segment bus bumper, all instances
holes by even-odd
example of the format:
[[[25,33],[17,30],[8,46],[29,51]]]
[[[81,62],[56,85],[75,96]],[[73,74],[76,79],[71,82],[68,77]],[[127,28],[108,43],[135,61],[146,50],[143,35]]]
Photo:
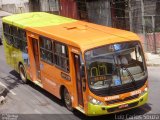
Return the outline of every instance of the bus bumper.
[[[87,115],[90,116],[96,116],[108,114],[115,113],[127,110],[138,107],[143,105],[147,102],[148,98],[148,92],[145,93],[145,94],[134,100],[126,102],[119,104],[115,104],[106,106],[98,105],[93,105],[92,103],[88,103],[88,111]],[[125,108],[120,108],[118,107],[124,104],[126,104],[129,106]]]

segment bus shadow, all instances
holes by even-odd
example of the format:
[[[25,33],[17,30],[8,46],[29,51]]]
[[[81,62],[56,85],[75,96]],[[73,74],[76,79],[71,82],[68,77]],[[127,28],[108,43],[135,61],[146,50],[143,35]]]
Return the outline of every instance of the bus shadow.
[[[0,78],[2,82],[3,80],[2,84],[3,82],[7,88],[6,90],[5,88],[5,92],[4,90],[3,95],[4,97],[7,96],[8,92],[9,94],[9,90],[11,90],[17,87],[21,84],[23,84],[21,80],[20,82],[20,78],[18,77],[18,73],[15,72],[17,71],[11,71],[9,75],[4,73],[1,73],[1,74]]]
[[[57,104],[61,106],[64,106],[63,102],[59,99],[47,91],[37,85],[30,81],[27,82],[28,85],[42,94]]]

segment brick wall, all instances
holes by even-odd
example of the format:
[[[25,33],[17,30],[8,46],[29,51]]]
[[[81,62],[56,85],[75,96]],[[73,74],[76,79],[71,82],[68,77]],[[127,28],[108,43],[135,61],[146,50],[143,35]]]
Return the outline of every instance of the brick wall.
[[[147,45],[147,50],[150,52],[154,52],[155,48],[154,37],[153,33],[147,33],[146,35],[146,39],[148,44]],[[156,32],[158,33],[155,33],[156,45],[156,49],[159,49],[160,47],[160,32]],[[139,36],[141,40],[141,42],[144,48],[144,42],[145,44],[144,39],[144,35],[140,34],[139,35]]]

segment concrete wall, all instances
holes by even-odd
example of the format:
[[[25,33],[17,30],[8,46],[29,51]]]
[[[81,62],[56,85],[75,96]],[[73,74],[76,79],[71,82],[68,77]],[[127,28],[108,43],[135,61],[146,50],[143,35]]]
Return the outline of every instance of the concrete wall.
[[[45,11],[48,12],[48,11],[53,12],[59,12],[59,4],[58,0],[40,0],[40,7],[41,11]]]
[[[155,50],[155,46],[153,33],[147,33],[145,37],[144,36],[143,34],[138,34],[138,36],[139,36],[143,47],[145,48],[145,39],[146,39],[148,44],[147,45],[147,51],[150,52],[154,52]],[[160,51],[160,32],[156,32],[155,34],[156,44],[156,49]]]
[[[29,0],[0,0],[0,4],[1,10],[2,10],[12,13],[17,13],[28,12],[29,10]]]
[[[59,14],[59,0],[30,0],[29,4],[30,2],[30,11],[35,11],[33,12],[37,11],[41,11],[48,12],[52,13]]]
[[[29,0],[1,0],[2,2],[2,4],[17,4],[22,3],[29,2]]]
[[[112,25],[111,19],[111,15],[110,2],[109,0],[94,0],[92,1],[88,1],[87,4],[88,17],[89,21],[94,23],[103,25],[110,26]]]

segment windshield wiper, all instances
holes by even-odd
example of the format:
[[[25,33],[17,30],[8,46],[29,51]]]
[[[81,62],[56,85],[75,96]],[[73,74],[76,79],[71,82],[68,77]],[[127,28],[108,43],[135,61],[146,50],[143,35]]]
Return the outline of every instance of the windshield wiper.
[[[126,65],[121,64],[123,65],[120,65],[122,69],[125,69],[130,77],[132,81],[132,82],[137,89],[137,87],[135,83],[136,82],[133,76],[130,71],[129,71],[127,67],[124,66]]]
[[[112,79],[111,79],[109,83],[108,90],[108,94],[109,94],[111,89]]]

